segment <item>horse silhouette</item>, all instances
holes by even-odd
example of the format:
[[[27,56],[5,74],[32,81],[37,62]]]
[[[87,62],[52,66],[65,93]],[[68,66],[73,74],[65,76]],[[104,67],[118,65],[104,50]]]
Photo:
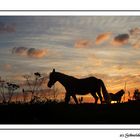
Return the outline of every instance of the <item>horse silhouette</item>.
[[[114,94],[113,93],[109,93],[109,94],[111,101],[117,101],[117,103],[120,103],[121,101],[121,99],[123,95],[125,92],[122,88],[121,90]]]
[[[103,102],[101,92],[101,88],[106,103],[110,103],[110,99],[106,88],[103,81],[100,79],[95,78],[97,77],[90,77],[82,79],[75,78],[75,77],[64,74],[59,72],[55,72],[55,69],[52,69],[54,70],[50,73],[49,78],[48,87],[50,87],[51,88],[57,81],[61,83],[64,87],[66,91],[65,99],[65,103],[69,103],[70,99],[71,95],[72,96],[76,104],[78,104],[78,101],[76,97],[76,93],[78,95],[85,95],[89,93],[95,98],[95,102],[97,105],[98,97],[99,97],[102,105]]]

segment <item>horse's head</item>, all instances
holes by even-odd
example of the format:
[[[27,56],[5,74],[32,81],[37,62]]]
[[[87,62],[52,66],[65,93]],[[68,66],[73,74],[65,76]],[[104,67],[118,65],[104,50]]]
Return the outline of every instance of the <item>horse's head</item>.
[[[50,73],[49,78],[48,87],[50,88],[56,83],[57,79],[56,78],[56,73],[54,68],[53,71]]]

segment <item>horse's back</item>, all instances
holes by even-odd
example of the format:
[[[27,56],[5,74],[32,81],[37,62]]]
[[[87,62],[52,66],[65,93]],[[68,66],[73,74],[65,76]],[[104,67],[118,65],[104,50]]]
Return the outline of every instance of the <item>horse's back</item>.
[[[81,87],[81,85],[89,87],[92,86],[92,87],[99,84],[99,82],[97,78],[95,77],[87,77],[89,78],[78,79],[78,83]]]
[[[79,81],[86,82],[97,82],[99,80],[95,77],[88,77],[86,78],[78,79]]]
[[[78,94],[82,94],[82,95],[92,92],[96,92],[98,87],[99,87],[98,79],[94,77],[87,77],[89,78],[77,79],[75,82],[74,80],[72,85],[73,85],[74,92],[76,92]]]

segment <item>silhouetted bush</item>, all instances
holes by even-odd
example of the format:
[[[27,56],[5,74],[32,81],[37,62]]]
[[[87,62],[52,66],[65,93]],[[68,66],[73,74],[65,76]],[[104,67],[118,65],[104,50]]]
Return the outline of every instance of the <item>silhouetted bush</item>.
[[[14,83],[10,83],[5,81],[6,80],[2,80],[0,77],[0,92],[2,99],[2,103],[10,103],[14,94],[16,90],[20,88],[20,86]]]
[[[2,103],[6,103],[5,88],[6,82],[3,80],[2,79],[0,76],[0,92],[2,99]]]
[[[27,74],[23,76],[25,79],[25,83],[27,88],[25,92],[24,88],[23,91],[22,91],[24,95],[24,99],[25,101],[26,92],[30,92],[31,93],[31,97],[30,102],[32,103],[36,101],[41,88],[46,81],[47,80],[47,76],[42,74],[38,72],[33,73],[35,74]]]
[[[140,100],[140,93],[139,89],[135,89],[133,97],[135,100]]]

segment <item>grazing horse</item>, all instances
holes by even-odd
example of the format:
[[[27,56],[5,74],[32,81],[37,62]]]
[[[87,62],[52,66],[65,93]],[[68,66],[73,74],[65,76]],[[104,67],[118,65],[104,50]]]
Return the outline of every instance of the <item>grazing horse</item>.
[[[99,96],[101,103],[103,103],[102,99],[101,90],[102,88],[102,92],[106,103],[110,103],[110,99],[108,93],[104,84],[102,80],[94,77],[90,77],[82,79],[78,79],[72,76],[69,76],[59,72],[55,72],[55,69],[52,69],[54,70],[50,73],[49,78],[48,87],[50,87],[51,88],[57,81],[61,83],[64,87],[66,91],[65,99],[65,103],[69,103],[70,99],[70,96],[72,96],[76,104],[78,104],[78,101],[76,97],[76,93],[78,95],[85,95],[89,93],[95,98],[95,102],[97,105],[98,98]],[[97,92],[97,96],[96,94]]]
[[[122,88],[121,90],[114,94],[113,93],[109,93],[109,94],[111,101],[117,101],[117,103],[120,103],[121,101],[121,99],[123,95],[125,92]]]

